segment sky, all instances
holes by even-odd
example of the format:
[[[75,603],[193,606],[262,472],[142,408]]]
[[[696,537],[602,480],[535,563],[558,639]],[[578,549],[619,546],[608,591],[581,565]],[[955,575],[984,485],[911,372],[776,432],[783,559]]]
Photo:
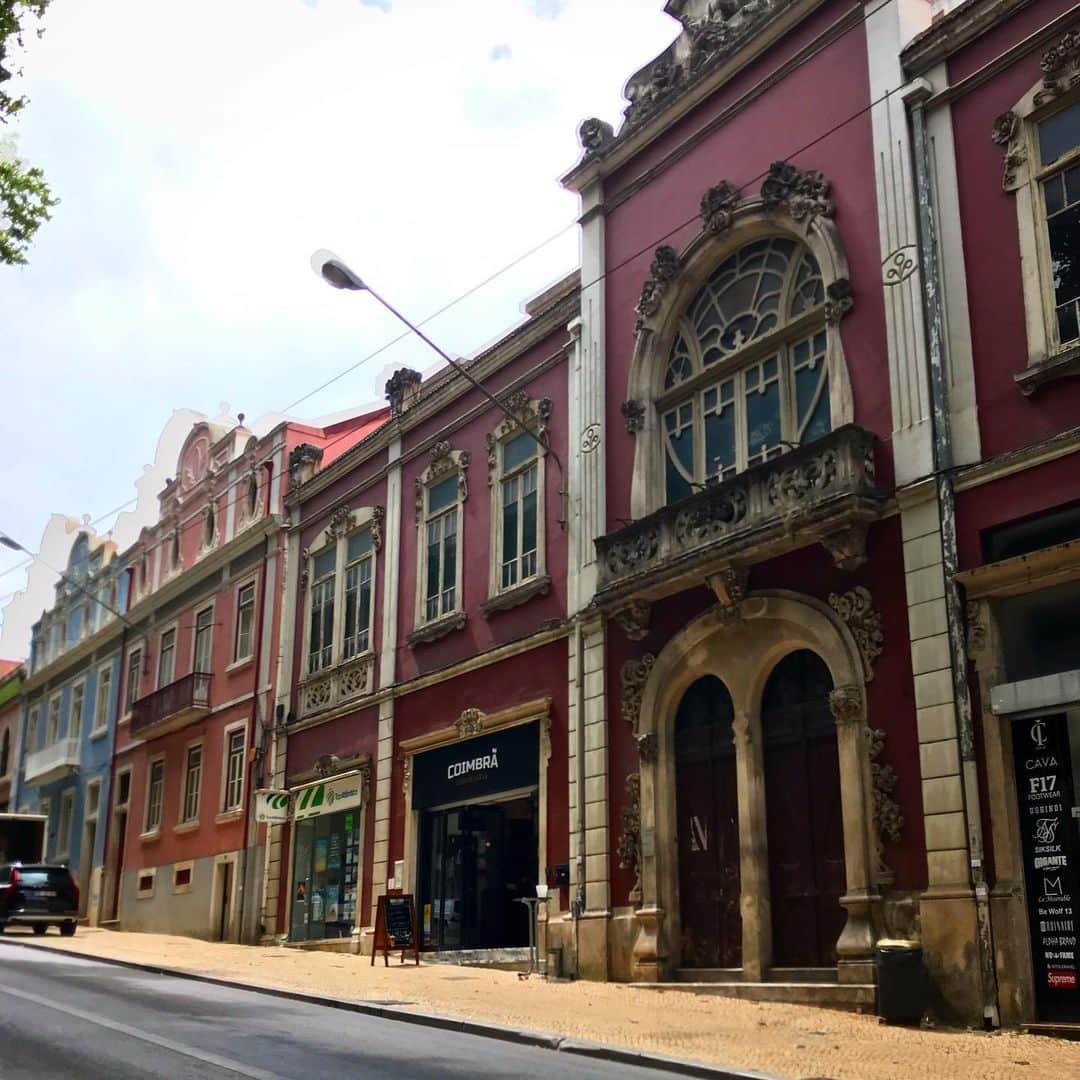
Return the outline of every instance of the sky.
[[[582,119],[595,115],[619,126],[626,78],[670,43],[679,29],[658,0],[190,0],[52,0],[40,39],[29,38],[19,87],[31,104],[3,134],[17,136],[17,154],[44,168],[60,204],[33,244],[27,268],[0,268],[0,374],[4,388],[0,441],[5,451],[0,529],[56,566],[81,521],[106,531],[141,479],[142,501],[117,538],[154,516],[156,483],[173,472],[175,435],[197,414],[259,418],[282,412],[307,420],[380,401],[392,368],[432,369],[432,358],[412,339],[379,352],[400,328],[366,296],[332,291],[313,274],[308,259],[316,248],[332,248],[414,320],[422,320],[553,236],[553,240],[424,327],[450,353],[469,356],[522,318],[522,303],[578,264],[577,200],[557,180],[580,156],[576,133]],[[26,584],[25,558],[0,548],[0,611],[9,604],[0,655],[26,655],[24,622],[41,614],[40,592],[13,598]],[[38,589],[53,576],[40,562],[35,570]],[[313,394],[322,384],[356,364],[356,369]]]

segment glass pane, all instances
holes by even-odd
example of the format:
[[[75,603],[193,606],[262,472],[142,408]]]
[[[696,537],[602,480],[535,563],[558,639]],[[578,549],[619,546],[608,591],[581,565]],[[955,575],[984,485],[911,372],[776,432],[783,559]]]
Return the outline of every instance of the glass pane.
[[[1045,181],[1043,187],[1047,214],[1051,215],[1061,210],[1064,206],[1063,174],[1056,174]]]
[[[825,363],[826,335],[823,330],[811,338],[798,343],[793,350],[796,406],[796,442],[808,442],[821,437],[831,431],[831,423],[827,375]]]
[[[357,651],[363,651],[369,647],[368,635],[371,618],[371,586],[369,577],[361,584],[357,630]]]
[[[364,529],[349,536],[347,540],[347,562],[351,562],[370,552],[372,547],[371,530]]]
[[[426,596],[430,598],[438,595],[440,576],[440,559],[441,545],[439,538],[441,533],[440,522],[436,521],[429,528],[429,540],[427,554],[427,569]]]
[[[345,657],[353,656],[356,651],[356,643],[358,592],[358,572],[356,568],[352,568],[346,573],[344,627],[344,638],[343,647]]]
[[[524,497],[522,509],[522,554],[534,553],[537,547],[537,495],[534,491]],[[527,571],[523,567],[523,576],[527,576]]]
[[[444,547],[443,584],[444,591],[454,588],[456,576],[456,536],[451,533],[446,536]]]
[[[336,558],[336,552],[332,547],[331,549],[315,556],[313,569],[314,571],[314,578],[317,580],[334,571]]]
[[[504,505],[503,509],[502,528],[503,532],[502,543],[502,563],[506,564],[515,560],[518,553],[518,503],[516,499]],[[514,576],[511,572],[511,581],[504,580],[504,584],[512,584]]]
[[[669,389],[682,383],[692,375],[694,370],[694,363],[688,345],[681,334],[676,337],[664,382],[665,389]]]
[[[1064,175],[1067,202],[1071,204],[1080,201],[1080,166],[1075,166],[1066,171]]]
[[[532,435],[528,433],[523,433],[505,443],[503,450],[503,464],[504,470],[508,471],[527,461],[537,452],[538,446]]]
[[[1080,296],[1080,204],[1060,212],[1051,218],[1048,223],[1055,301],[1059,306]]]
[[[706,472],[708,476],[716,476],[723,478],[734,473],[736,465],[736,451],[735,414],[733,403],[722,407],[720,411],[705,415],[705,440]]]
[[[1080,103],[1076,103],[1054,114],[1039,124],[1039,135],[1040,153],[1042,164],[1046,165],[1051,163],[1073,148],[1080,144]]]
[[[748,388],[746,394],[747,452],[750,465],[771,456],[769,451],[777,446],[781,438],[780,393],[779,380],[773,379],[753,388]]]
[[[432,486],[428,491],[428,513],[433,513],[454,503],[457,498],[458,480],[457,473]]]
[[[1058,310],[1057,315],[1058,319],[1059,339],[1062,344],[1076,340],[1080,335],[1080,329],[1078,329],[1077,306],[1075,302],[1069,302]]]

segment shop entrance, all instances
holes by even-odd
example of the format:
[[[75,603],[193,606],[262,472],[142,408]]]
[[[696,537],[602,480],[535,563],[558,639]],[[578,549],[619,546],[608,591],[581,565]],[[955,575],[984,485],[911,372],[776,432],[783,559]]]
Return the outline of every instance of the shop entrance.
[[[1080,708],[1065,712],[1017,720],[1012,724],[1016,780],[1037,1012],[1040,1020],[1080,1022],[1080,967],[1078,963],[1077,936],[1080,926],[1080,822],[1077,794],[1080,790]]]
[[[537,878],[537,795],[532,793],[522,797],[480,805],[468,805],[428,811],[422,815],[420,885],[418,910],[424,949],[445,950],[518,947],[528,944],[528,907],[517,900],[534,895]]]

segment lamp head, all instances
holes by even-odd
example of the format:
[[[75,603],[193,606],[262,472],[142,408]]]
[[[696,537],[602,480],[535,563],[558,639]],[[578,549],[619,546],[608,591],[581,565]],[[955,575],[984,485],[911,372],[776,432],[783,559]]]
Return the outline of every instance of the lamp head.
[[[15,551],[23,551],[22,545],[10,537],[0,532],[0,545]]]
[[[311,264],[316,273],[335,288],[356,291],[366,290],[363,280],[348,267],[343,260],[327,249],[320,249],[311,256]]]

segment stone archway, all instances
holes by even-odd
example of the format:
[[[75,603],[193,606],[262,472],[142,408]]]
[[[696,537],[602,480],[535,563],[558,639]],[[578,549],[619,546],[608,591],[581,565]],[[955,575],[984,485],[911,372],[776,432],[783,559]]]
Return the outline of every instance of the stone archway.
[[[791,652],[805,648],[817,654],[829,669],[835,688],[828,699],[837,725],[837,749],[840,769],[846,892],[840,901],[848,916],[836,947],[840,982],[871,983],[876,893],[872,875],[874,850],[871,771],[865,736],[865,683],[870,675],[849,629],[820,601],[790,592],[751,593],[734,616],[720,605],[691,621],[660,651],[645,683],[635,733],[639,743],[656,749],[641,760],[641,900],[636,915],[638,925],[634,951],[634,979],[652,981],[669,977],[677,963],[680,942],[674,742],[675,715],[685,692],[700,677],[711,674],[726,684],[733,703],[740,843],[742,970],[746,979],[760,981],[771,966],[771,917],[760,708],[765,683],[778,661]]]

